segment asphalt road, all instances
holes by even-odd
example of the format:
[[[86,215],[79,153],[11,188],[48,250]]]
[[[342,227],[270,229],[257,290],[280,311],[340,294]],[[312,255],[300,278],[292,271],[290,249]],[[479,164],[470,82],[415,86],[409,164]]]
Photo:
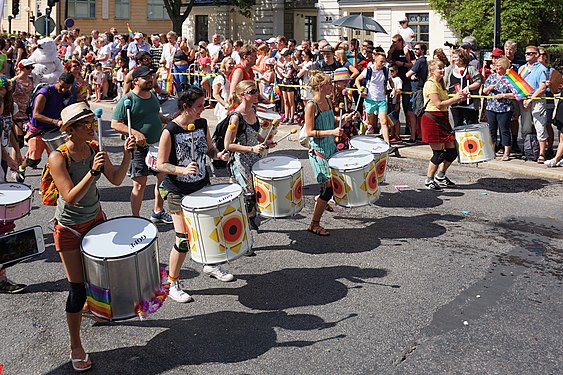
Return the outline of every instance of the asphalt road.
[[[561,288],[563,273],[563,190],[560,182],[454,165],[448,175],[459,186],[436,193],[423,188],[426,161],[392,158],[381,198],[372,206],[349,210],[340,208],[323,216],[323,225],[332,232],[330,237],[318,237],[306,231],[312,212],[312,200],[317,191],[305,150],[296,142],[285,139],[275,152],[300,158],[304,169],[305,208],[295,218],[263,222],[260,233],[254,234],[256,257],[244,257],[226,266],[237,278],[226,284],[203,275],[201,266],[188,259],[181,270],[184,287],[196,298],[194,303],[180,304],[168,299],[159,311],[143,322],[135,319],[103,325],[84,320],[82,326],[83,343],[95,364],[90,374],[559,374],[563,373],[562,303]],[[26,294],[0,296],[0,360],[5,374],[64,374],[74,372],[68,360],[69,346],[64,311],[68,287],[60,261],[54,250],[49,223],[55,208],[44,206],[36,198],[31,215],[17,221],[18,228],[41,224],[49,247],[43,255],[10,268],[7,275],[15,281],[30,284]],[[110,218],[129,214],[130,181],[127,177],[122,187],[113,187],[103,178],[99,181],[104,210]],[[158,224],[161,264],[167,265],[174,234],[172,226]],[[118,152],[120,141],[105,122],[105,133],[111,152]],[[153,202],[148,188],[141,212],[148,218]],[[40,171],[31,171],[26,182],[37,188]],[[398,191],[395,185],[409,185]]]

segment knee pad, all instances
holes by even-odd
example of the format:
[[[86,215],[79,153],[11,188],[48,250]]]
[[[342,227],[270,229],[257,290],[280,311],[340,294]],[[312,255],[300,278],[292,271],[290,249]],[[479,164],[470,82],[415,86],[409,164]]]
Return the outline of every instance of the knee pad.
[[[70,290],[67,298],[66,307],[66,313],[76,313],[81,312],[83,308],[86,301],[86,291],[84,283],[74,283],[70,283]]]
[[[174,249],[180,253],[187,253],[189,250],[188,242],[187,238],[187,234],[183,233],[180,233],[176,232],[176,237],[179,243],[174,245]]]
[[[254,193],[250,194],[245,194],[244,197],[246,208],[247,213],[249,213],[253,211],[256,205],[257,200],[256,198],[256,194]]]
[[[36,160],[28,158],[26,158],[26,162],[27,166],[33,168],[39,165],[41,161],[41,159]]]
[[[431,163],[438,166],[439,165],[445,160],[445,151],[443,150],[433,150],[433,155],[431,159],[430,158]]]
[[[319,197],[321,199],[328,202],[332,197],[333,195],[333,190],[332,185],[324,185],[321,187],[321,191]]]
[[[444,156],[445,160],[451,163],[451,162],[455,161],[458,155],[458,153],[457,148],[446,148],[444,154]]]

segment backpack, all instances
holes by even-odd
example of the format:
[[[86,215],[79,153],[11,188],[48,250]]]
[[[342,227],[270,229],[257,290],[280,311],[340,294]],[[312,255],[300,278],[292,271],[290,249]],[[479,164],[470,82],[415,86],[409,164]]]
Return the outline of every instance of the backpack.
[[[361,80],[361,85],[362,87],[366,87],[368,82],[371,80],[373,72],[372,68],[368,66],[366,69],[366,77]],[[389,74],[389,70],[388,68],[384,66],[383,69],[385,86],[387,84]]]
[[[33,112],[33,108],[35,101],[35,100],[40,89],[45,88],[43,87],[48,87],[48,90],[50,90],[49,85],[51,84],[47,83],[39,83],[33,90],[28,101],[25,111],[25,114],[30,118]]]
[[[537,139],[537,135],[534,133],[527,133],[524,139],[524,155],[528,160],[537,161],[539,157],[540,153],[539,148],[539,143]]]
[[[216,125],[212,138],[212,143],[216,149],[220,152],[224,150],[224,145],[226,132],[230,123],[231,116],[236,114],[239,118],[239,123],[241,122],[242,116],[239,112],[232,111],[227,114],[227,116]],[[228,162],[220,160],[212,160],[213,166],[220,169],[226,168]],[[237,131],[237,138],[245,132],[246,128],[245,126],[238,126]]]
[[[59,192],[50,173],[49,163],[47,163],[44,167],[41,174],[40,186],[41,200],[44,205],[55,206],[57,202],[59,196]],[[63,144],[58,147],[56,151],[61,153],[65,159],[66,165],[67,170],[70,165],[70,154],[67,145]],[[98,145],[95,143],[88,143],[91,149],[94,153],[98,153]]]
[[[304,122],[298,134],[298,141],[300,145],[308,149],[310,148],[309,142]],[[315,114],[314,118],[315,122],[316,120],[320,114],[320,111],[317,103],[313,100],[310,100],[306,103],[313,102]]]
[[[417,117],[421,117],[424,113],[429,102],[430,102],[430,98],[426,103],[424,103],[423,90],[418,90],[413,92],[412,97],[413,102],[412,103],[412,107],[413,111]]]

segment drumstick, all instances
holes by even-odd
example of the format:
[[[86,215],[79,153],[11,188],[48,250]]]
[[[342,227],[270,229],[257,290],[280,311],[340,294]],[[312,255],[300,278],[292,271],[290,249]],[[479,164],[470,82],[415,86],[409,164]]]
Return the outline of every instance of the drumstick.
[[[343,102],[342,104],[341,102],[339,105],[339,128],[342,128],[342,113],[344,106]],[[338,136],[335,137],[335,142],[338,143],[340,142],[340,137]]]
[[[99,142],[98,148],[99,146],[99,151],[101,151],[103,150],[102,139],[102,119],[103,109],[101,108],[96,108],[94,112],[97,119],[98,125],[98,144]]]
[[[191,158],[192,162],[195,161],[195,147],[194,140],[195,124],[191,123],[190,123],[187,128],[187,129],[191,134],[191,141],[192,145],[191,152]]]
[[[342,92],[342,93],[344,100],[344,108],[346,112],[348,111],[347,94],[348,94],[347,89],[343,89]]]
[[[356,105],[354,111],[355,112],[359,111],[358,110],[359,104],[362,97],[362,93],[363,93],[365,89],[366,88],[362,86],[359,91],[359,95],[360,94],[356,103]]]
[[[127,116],[128,134],[130,138],[132,134],[131,129],[131,109],[132,103],[130,99],[126,99],[124,102],[124,105],[126,109]]]
[[[280,142],[288,136],[288,135],[297,133],[297,129],[293,128],[295,129],[292,129],[290,133],[286,135],[285,135],[278,140],[276,141],[271,142],[273,143],[278,143]]]

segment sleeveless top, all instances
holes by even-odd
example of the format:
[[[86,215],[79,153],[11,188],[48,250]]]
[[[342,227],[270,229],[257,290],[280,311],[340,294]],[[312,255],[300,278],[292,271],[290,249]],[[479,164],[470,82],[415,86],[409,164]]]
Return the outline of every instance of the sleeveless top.
[[[229,82],[232,82],[232,78],[236,70],[241,69],[243,72],[243,79],[241,80],[254,80],[254,75],[252,71],[253,70],[247,71],[241,64],[237,64],[233,69],[230,75],[229,76]]]
[[[315,151],[323,155],[327,159],[337,152],[337,148],[333,136],[328,136],[326,137],[309,137],[309,144]],[[314,130],[334,130],[335,116],[329,101],[329,109],[325,111],[321,111],[317,103],[311,100],[315,107],[315,123]]]

